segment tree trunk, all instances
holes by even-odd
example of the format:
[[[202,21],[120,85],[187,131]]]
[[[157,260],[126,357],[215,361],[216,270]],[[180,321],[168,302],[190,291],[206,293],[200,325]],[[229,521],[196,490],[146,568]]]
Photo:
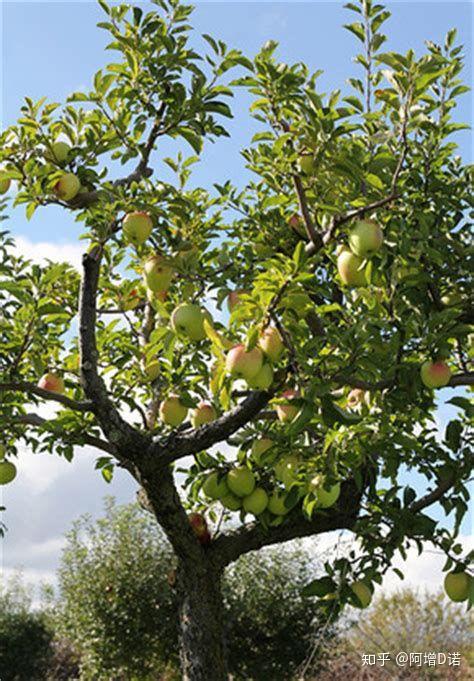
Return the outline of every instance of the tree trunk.
[[[203,565],[181,565],[178,571],[176,584],[180,600],[180,652],[182,677],[183,681],[227,681],[228,677],[224,645],[224,626],[221,590],[221,573],[209,564]]]

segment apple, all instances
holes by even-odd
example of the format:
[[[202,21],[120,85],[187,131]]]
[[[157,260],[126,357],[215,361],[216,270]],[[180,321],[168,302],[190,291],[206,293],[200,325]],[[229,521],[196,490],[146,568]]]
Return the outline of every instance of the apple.
[[[306,238],[307,236],[305,227],[303,219],[297,214],[293,214],[288,220],[288,224],[292,230],[293,230],[301,237]]]
[[[227,475],[226,481],[230,491],[237,497],[245,497],[251,494],[255,487],[255,477],[251,470],[243,465],[230,470]]]
[[[378,223],[372,220],[358,220],[349,235],[348,239],[350,248],[355,255],[362,257],[369,257],[379,250],[383,242],[383,233]]]
[[[229,493],[220,498],[220,501],[223,506],[229,510],[234,511],[239,511],[242,506],[242,499],[239,497],[231,493]]]
[[[446,386],[448,384],[451,377],[451,372],[448,365],[443,361],[430,362],[426,361],[421,367],[420,371],[421,379],[424,385],[429,388],[438,388]]]
[[[243,378],[247,381],[255,377],[260,371],[263,365],[263,353],[259,348],[255,347],[251,350],[247,351],[243,344],[238,344],[229,351],[226,357],[226,370],[233,376],[239,378]]]
[[[0,460],[0,485],[4,485],[8,484],[13,481],[16,476],[16,466],[12,463],[8,461]]]
[[[9,189],[11,184],[11,180],[8,178],[2,178],[0,175],[0,194],[5,194]]]
[[[146,260],[143,269],[143,274],[146,287],[155,293],[167,290],[171,282],[173,275],[173,269],[162,255],[157,253]]]
[[[354,599],[352,604],[359,609],[363,609],[367,608],[370,603],[372,599],[372,592],[365,582],[361,581],[356,581],[349,585],[356,598]]]
[[[190,303],[183,303],[173,310],[171,318],[171,323],[173,330],[177,333],[185,336],[194,341],[200,341],[207,337],[204,326],[205,315],[198,305]]]
[[[133,310],[137,308],[141,301],[138,289],[132,289],[129,293],[125,294],[119,294],[120,300],[119,299],[121,309],[124,311],[129,311]]]
[[[270,364],[264,364],[258,373],[252,378],[246,381],[249,388],[257,390],[266,390],[272,385],[273,381],[273,370]]]
[[[347,397],[347,404],[350,408],[354,408],[364,400],[365,395],[365,391],[361,389],[355,388],[350,391]]]
[[[243,507],[245,511],[252,514],[257,516],[261,514],[266,508],[268,504],[268,496],[264,489],[256,487],[251,494],[243,498]]]
[[[214,500],[223,498],[229,495],[229,490],[225,476],[219,475],[219,472],[213,472],[207,477],[202,486],[202,490],[206,497]]]
[[[284,350],[284,344],[277,327],[267,326],[262,333],[259,340],[259,346],[268,358],[273,362],[277,362],[280,358]]]
[[[282,516],[288,514],[291,509],[285,506],[285,500],[287,497],[287,493],[276,490],[275,489],[269,499],[267,508],[273,515]]]
[[[453,291],[446,294],[441,297],[441,302],[447,307],[451,307],[458,306],[462,304],[462,296],[457,291]]]
[[[342,279],[343,283],[349,286],[363,286],[367,285],[365,270],[358,269],[361,267],[363,260],[349,250],[344,249],[339,254],[337,258],[337,266],[340,277]]]
[[[172,394],[160,403],[159,411],[160,419],[167,425],[175,427],[179,426],[186,418],[188,410],[180,401],[179,396]]]
[[[468,599],[474,583],[472,576],[465,572],[451,572],[446,575],[444,582],[444,588],[447,595],[453,602],[460,602]]]
[[[253,442],[250,452],[250,455],[257,465],[260,465],[262,455],[267,451],[274,445],[274,441],[268,438],[259,438]]]
[[[216,411],[212,404],[204,402],[200,402],[197,407],[197,408],[193,410],[191,417],[191,422],[194,428],[198,428],[200,426],[211,422],[215,420],[217,415]]]
[[[153,382],[159,377],[160,373],[160,365],[159,361],[155,359],[156,360],[150,360],[145,362],[144,371],[146,377],[148,381]]]
[[[53,191],[58,198],[66,201],[70,201],[76,196],[80,189],[81,185],[77,176],[72,173],[64,173],[53,186]]]
[[[188,513],[188,519],[192,529],[199,542],[203,545],[210,544],[211,538],[207,525],[205,517],[198,513]]]
[[[141,211],[136,211],[127,214],[124,218],[122,224],[124,236],[127,242],[137,246],[143,244],[149,237],[152,231],[153,222],[148,212]]]
[[[146,296],[148,301],[154,309],[158,308],[159,303],[164,303],[166,299],[167,295],[167,291],[159,291],[155,292],[148,289],[146,291]]]
[[[238,306],[241,301],[241,295],[248,292],[244,290],[235,290],[228,293],[227,299],[227,306],[230,313],[232,313],[234,309]]]
[[[298,469],[301,463],[301,459],[294,455],[289,455],[278,461],[274,467],[275,477],[284,484],[285,488],[290,488],[297,478]]]
[[[313,174],[315,166],[313,154],[305,153],[306,154],[301,154],[298,160],[298,167],[301,173],[305,175],[309,175]]]
[[[6,452],[6,448],[5,445],[1,444],[0,445],[0,461],[3,461],[5,457]]]
[[[316,497],[316,506],[319,508],[328,508],[334,505],[337,501],[340,495],[340,483],[335,483],[334,485],[328,486],[323,475],[317,475],[309,482],[309,490],[313,491]]]
[[[41,377],[38,383],[38,387],[45,390],[56,393],[63,394],[65,390],[65,387],[63,379],[55,373],[47,373]]]
[[[287,390],[280,396],[286,400],[286,403],[276,405],[276,411],[278,419],[283,423],[292,422],[300,411],[300,407],[295,405],[291,405],[291,401],[299,397],[299,392],[292,390]]]
[[[69,144],[63,141],[56,141],[51,145],[50,149],[46,150],[45,157],[46,159],[60,164],[64,163],[67,159],[71,148]]]

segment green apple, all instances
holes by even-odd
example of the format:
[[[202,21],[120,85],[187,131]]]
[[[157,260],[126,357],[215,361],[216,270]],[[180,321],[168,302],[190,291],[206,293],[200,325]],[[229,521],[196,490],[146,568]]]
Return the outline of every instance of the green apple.
[[[340,483],[336,483],[328,487],[324,477],[325,476],[317,475],[309,482],[309,489],[315,494],[316,500],[316,504],[318,508],[328,508],[334,505],[337,501],[340,495]]]
[[[268,438],[259,438],[253,442],[250,452],[250,455],[257,465],[261,465],[261,458],[263,454],[267,451],[274,445],[274,441]]]
[[[63,164],[67,159],[71,148],[69,144],[63,141],[55,141],[51,146],[51,148],[47,150],[45,154],[45,158],[56,163]]]
[[[204,402],[200,402],[197,407],[197,408],[192,411],[191,418],[191,422],[194,428],[198,428],[202,425],[209,423],[215,420],[217,416],[216,411],[212,404]]]
[[[453,602],[460,602],[468,599],[471,591],[474,585],[474,581],[471,575],[465,572],[451,572],[446,575],[444,582],[444,588],[447,595]]]
[[[179,426],[186,418],[188,410],[181,402],[178,396],[172,394],[161,402],[159,409],[159,416],[163,423],[175,427]]]
[[[272,385],[274,376],[273,374],[273,370],[270,364],[264,364],[258,373],[252,378],[246,380],[248,387],[252,389],[259,390],[267,390]]]
[[[378,223],[372,220],[358,220],[349,235],[349,244],[350,248],[355,255],[365,258],[369,257],[379,250],[383,242],[383,233]]]
[[[5,485],[13,481],[16,476],[16,466],[12,463],[8,461],[2,460],[0,462],[0,485]]]
[[[148,212],[140,211],[136,211],[127,214],[123,220],[122,226],[123,228],[123,234],[127,242],[137,246],[142,245],[149,237],[152,231],[153,222]]]
[[[227,476],[226,481],[230,491],[235,495],[239,497],[245,497],[251,494],[255,487],[255,477],[251,470],[243,465],[230,470]]]
[[[462,297],[460,293],[454,291],[441,296],[441,302],[447,307],[454,307],[458,306],[462,304]]]
[[[372,599],[372,592],[365,582],[361,581],[354,581],[350,587],[354,594],[356,598],[354,599],[352,604],[356,607],[360,609],[364,609],[368,607]]]
[[[171,324],[174,331],[178,334],[185,336],[190,339],[196,341],[200,341],[207,337],[204,327],[205,314],[198,305],[190,303],[183,303],[173,310],[171,318]]]
[[[225,476],[220,476],[218,472],[212,472],[203,483],[202,490],[205,496],[214,500],[221,499],[229,495],[229,490]]]
[[[277,362],[283,353],[284,349],[284,344],[277,327],[267,326],[262,333],[259,340],[259,345],[261,349],[272,362]]]
[[[451,377],[451,372],[449,367],[445,362],[441,361],[431,362],[427,361],[421,366],[420,373],[423,384],[427,387],[432,389],[446,386],[449,382]]]
[[[155,359],[156,360],[150,360],[145,363],[144,370],[145,375],[148,381],[153,382],[159,377],[160,373],[160,365],[159,361]]]
[[[251,494],[243,498],[243,507],[245,511],[252,514],[257,516],[261,514],[266,508],[268,504],[268,496],[264,489],[256,487]]]
[[[289,423],[293,421],[296,417],[300,410],[300,406],[292,405],[291,401],[299,397],[299,392],[292,390],[287,390],[280,396],[285,399],[285,403],[279,404],[276,405],[276,410],[277,416],[280,421],[284,423]]]
[[[339,254],[337,260],[337,266],[340,277],[344,284],[351,286],[366,286],[367,282],[365,273],[365,269],[360,269],[363,259],[348,250],[342,250]]]
[[[9,178],[5,178],[0,175],[0,194],[5,194],[9,189],[11,184],[11,180]]]
[[[231,493],[230,493],[220,498],[220,501],[223,506],[229,510],[233,511],[237,511],[241,509],[242,505],[242,499],[239,497]]]
[[[298,162],[298,167],[301,173],[305,175],[312,175],[315,168],[315,164],[313,154],[306,153],[299,156]]]
[[[269,499],[267,509],[274,515],[279,516],[283,516],[289,513],[290,509],[285,506],[285,501],[287,497],[287,493],[274,490],[272,494]]]
[[[226,360],[226,369],[228,373],[237,378],[242,378],[247,381],[255,377],[261,371],[263,364],[263,354],[259,348],[255,347],[251,350],[247,351],[243,343],[235,346],[227,353]]]
[[[56,393],[63,394],[65,390],[63,378],[54,373],[48,373],[43,375],[38,382],[38,387],[45,390]]]
[[[72,173],[64,173],[53,186],[53,191],[58,198],[65,201],[71,201],[77,194],[81,187],[78,177]]]
[[[155,254],[146,260],[143,269],[144,282],[147,288],[155,293],[167,290],[171,282],[173,275],[173,269],[161,254]]]
[[[275,476],[279,481],[283,483],[286,489],[290,488],[295,481],[297,480],[298,470],[301,464],[301,459],[294,455],[289,455],[278,461],[274,468]]]

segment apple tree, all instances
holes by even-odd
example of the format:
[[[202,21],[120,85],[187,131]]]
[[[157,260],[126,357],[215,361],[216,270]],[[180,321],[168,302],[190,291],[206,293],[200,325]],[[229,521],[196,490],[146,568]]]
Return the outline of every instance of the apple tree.
[[[397,555],[429,542],[446,553],[447,591],[452,599],[467,600],[471,583],[468,557],[456,537],[468,503],[470,404],[463,390],[435,392],[473,384],[468,347],[471,327],[469,241],[472,170],[458,157],[452,135],[464,126],[452,120],[457,98],[468,89],[462,82],[463,52],[452,29],[441,46],[427,41],[424,54],[384,52],[382,26],[391,13],[370,0],[348,3],[355,21],[347,25],[361,50],[355,57],[361,77],[349,79],[347,88],[323,94],[306,65],[277,62],[277,44],[268,41],[253,60],[206,34],[198,53],[188,22],[192,9],[173,0],[154,0],[152,11],[99,1],[116,60],[95,74],[90,91],[73,93],[64,105],[26,98],[17,122],[1,135],[1,191],[17,205],[24,204],[29,219],[46,205],[60,206],[83,224],[84,253],[81,276],[67,264],[36,265],[17,255],[9,233],[2,232],[0,383],[3,448],[0,482],[11,482],[20,445],[73,459],[75,446],[88,445],[98,450],[97,466],[108,481],[118,465],[137,481],[139,502],[153,514],[171,543],[176,559],[175,587],[180,603],[182,677],[193,681],[226,679],[220,582],[224,569],[243,554],[299,537],[341,530],[355,537],[355,549],[331,562],[307,589],[333,617],[347,604],[364,608]],[[193,180],[193,165],[199,162],[206,141],[225,136],[232,98],[244,88],[253,98],[251,111],[260,129],[242,153],[253,180],[238,188],[218,175],[212,188],[200,188]],[[439,396],[458,409],[441,436],[434,418]],[[160,149],[176,142],[176,157],[163,159],[176,179],[168,182],[158,176]],[[455,518],[451,530],[435,519],[430,510],[436,503]],[[407,469],[425,482],[416,489],[406,482]]]

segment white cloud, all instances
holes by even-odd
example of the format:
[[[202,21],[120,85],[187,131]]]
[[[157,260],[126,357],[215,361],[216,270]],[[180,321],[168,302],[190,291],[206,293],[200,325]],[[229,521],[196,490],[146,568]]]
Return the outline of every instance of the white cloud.
[[[63,244],[57,244],[50,242],[32,242],[29,238],[22,236],[17,236],[15,240],[17,252],[27,258],[39,263],[44,263],[48,260],[59,262],[68,262],[77,269],[80,270],[81,266],[81,259],[84,247],[83,245],[71,243]]]

